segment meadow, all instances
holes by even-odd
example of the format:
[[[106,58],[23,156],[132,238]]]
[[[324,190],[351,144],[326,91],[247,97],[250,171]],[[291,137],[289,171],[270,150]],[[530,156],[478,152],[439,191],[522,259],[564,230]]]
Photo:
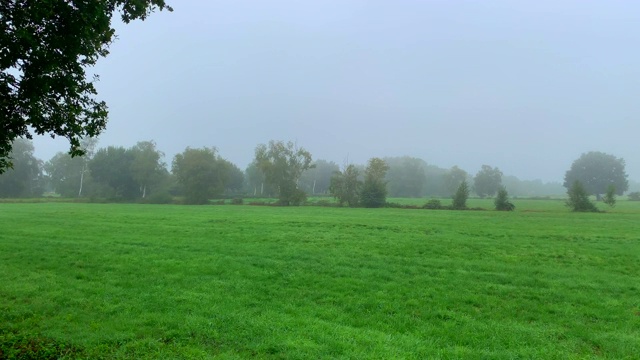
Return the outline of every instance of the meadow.
[[[640,203],[624,201],[605,213],[571,213],[558,200],[515,200],[516,212],[403,209],[356,209],[329,207],[210,206],[56,203],[1,203],[0,213],[0,358],[129,359],[232,359],[255,358],[278,359],[636,359],[640,353]],[[477,200],[469,205],[491,208],[491,200]]]

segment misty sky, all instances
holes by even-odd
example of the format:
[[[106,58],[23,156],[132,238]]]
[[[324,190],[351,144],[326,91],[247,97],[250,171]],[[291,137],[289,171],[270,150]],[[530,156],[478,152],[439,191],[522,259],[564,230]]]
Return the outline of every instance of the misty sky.
[[[116,26],[119,38],[94,70],[102,77],[96,88],[110,107],[110,120],[98,146],[131,146],[142,140],[155,140],[168,161],[186,147],[216,146],[222,156],[244,168],[253,158],[255,145],[274,139],[296,141],[318,158],[342,162],[363,163],[372,156],[414,156],[445,168],[455,165],[475,174],[483,163],[499,167],[504,173],[531,180],[562,181],[565,171],[580,154],[594,149],[625,158],[630,179],[640,180],[640,157],[638,153],[640,136],[640,2],[631,0],[497,1],[377,1],[373,0],[257,1],[168,0],[176,11],[153,14],[147,21]],[[46,161],[56,152],[69,150],[65,139],[36,138],[36,155]]]

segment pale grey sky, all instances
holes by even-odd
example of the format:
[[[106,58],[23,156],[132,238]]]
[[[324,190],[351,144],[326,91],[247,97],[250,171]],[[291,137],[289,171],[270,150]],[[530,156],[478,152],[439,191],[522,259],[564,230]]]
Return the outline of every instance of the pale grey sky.
[[[347,155],[351,162],[363,163],[372,156],[415,156],[442,167],[457,165],[474,174],[482,164],[498,166],[504,173],[526,179],[561,180],[574,159],[593,149],[625,158],[630,179],[640,180],[640,157],[638,151],[640,104],[640,2],[628,0],[498,1],[380,1],[333,0],[311,1],[219,1],[173,0],[174,13],[156,13],[146,21],[117,26],[119,38],[111,48],[111,54],[94,69],[102,77],[97,87],[101,97],[110,106],[110,120],[98,146],[118,145],[131,146],[141,140],[155,140],[168,161],[186,147],[217,146],[221,155],[243,168],[252,160],[255,146],[273,139],[297,141],[317,158],[343,162]],[[38,139],[35,143],[37,156],[45,160],[68,147],[65,140]]]

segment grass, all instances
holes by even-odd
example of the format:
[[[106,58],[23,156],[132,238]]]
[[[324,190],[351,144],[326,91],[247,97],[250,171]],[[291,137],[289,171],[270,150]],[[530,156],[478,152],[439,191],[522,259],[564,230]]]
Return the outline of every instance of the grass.
[[[609,213],[575,215],[553,201],[515,199],[517,212],[356,209],[319,207],[201,206],[48,203],[44,204],[0,204],[0,358],[27,358],[29,353],[42,358],[132,359],[183,358],[292,358],[514,359],[519,358],[569,359],[599,358],[634,359],[640,351],[640,203],[621,202]]]

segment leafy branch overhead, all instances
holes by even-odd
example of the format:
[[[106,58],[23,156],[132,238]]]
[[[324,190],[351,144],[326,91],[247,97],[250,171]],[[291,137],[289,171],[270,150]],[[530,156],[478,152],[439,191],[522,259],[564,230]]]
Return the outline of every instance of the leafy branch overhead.
[[[106,127],[108,112],[106,102],[98,100],[94,83],[98,78],[87,79],[86,68],[95,65],[99,58],[107,56],[115,34],[111,22],[115,13],[119,14],[125,23],[138,19],[144,19],[156,10],[173,10],[162,0],[94,0],[74,1],[52,0],[5,0],[0,3],[0,119],[2,119],[0,131],[0,174],[10,165],[9,156],[14,140],[18,138],[32,138],[32,134],[66,137],[70,143],[70,154],[83,155],[80,140],[84,137],[95,137]]]

